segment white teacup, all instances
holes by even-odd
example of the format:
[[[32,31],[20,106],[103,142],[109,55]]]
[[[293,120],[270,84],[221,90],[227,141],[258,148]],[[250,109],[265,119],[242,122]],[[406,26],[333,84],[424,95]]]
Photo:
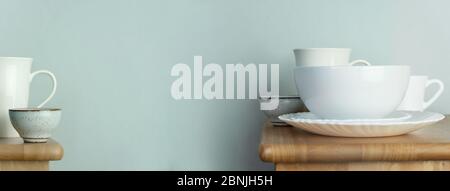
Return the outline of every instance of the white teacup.
[[[296,66],[300,66],[304,67],[305,66],[309,67],[310,66],[330,66],[351,65],[361,64],[364,65],[372,65],[368,61],[362,60],[357,60],[349,62],[350,55],[351,53],[351,49],[345,48],[307,48],[305,49],[293,49],[294,53],[296,62]]]
[[[428,79],[428,76],[411,76],[409,82],[408,88],[404,98],[397,110],[416,111],[422,111],[429,107],[433,103],[436,101],[443,92],[444,88],[444,85],[442,81],[437,79]],[[434,84],[438,85],[438,89],[431,98],[425,101],[425,93],[427,88]]]

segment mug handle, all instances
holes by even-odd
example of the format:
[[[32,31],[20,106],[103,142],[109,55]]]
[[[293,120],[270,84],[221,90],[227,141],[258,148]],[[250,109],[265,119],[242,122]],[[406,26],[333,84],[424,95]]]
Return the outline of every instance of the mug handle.
[[[36,75],[41,74],[45,74],[52,78],[52,91],[48,97],[40,104],[36,107],[38,108],[40,108],[44,105],[49,101],[51,100],[54,95],[56,91],[57,86],[57,82],[56,78],[54,74],[47,70],[40,70],[33,72],[30,77],[30,83]]]
[[[444,89],[444,85],[442,81],[437,79],[432,79],[427,81],[425,88],[427,88],[431,85],[433,84],[437,84],[439,87],[438,91],[431,97],[428,101],[424,102],[423,107],[424,110],[430,106],[433,102],[437,100],[438,97],[442,94]]]
[[[368,61],[364,60],[355,60],[351,62],[350,65],[352,65],[352,66],[356,64],[363,64],[367,66],[371,66],[371,65]]]

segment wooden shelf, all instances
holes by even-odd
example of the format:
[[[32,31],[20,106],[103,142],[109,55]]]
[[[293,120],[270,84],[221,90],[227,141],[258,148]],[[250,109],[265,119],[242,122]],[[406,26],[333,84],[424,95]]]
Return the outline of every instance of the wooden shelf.
[[[51,139],[46,143],[24,143],[21,138],[0,138],[0,170],[48,170],[48,165],[49,161],[56,160],[61,160],[63,156],[64,151],[61,145],[52,139]]]
[[[450,120],[448,115],[447,118],[436,124],[406,135],[393,137],[371,138],[349,138],[329,137],[311,134],[302,130],[291,127],[273,127],[270,122],[266,122],[262,135],[260,146],[260,157],[263,161],[275,163],[278,170],[287,170],[291,169],[302,170],[341,170],[345,169],[350,170],[403,170],[407,169],[420,170],[450,170]]]

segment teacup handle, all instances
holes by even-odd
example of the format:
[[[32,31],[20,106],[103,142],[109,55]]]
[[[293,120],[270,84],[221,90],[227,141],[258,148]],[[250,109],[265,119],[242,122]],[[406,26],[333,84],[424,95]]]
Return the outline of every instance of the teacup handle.
[[[437,100],[438,97],[442,94],[444,89],[444,85],[442,81],[437,79],[430,79],[432,80],[428,80],[425,87],[427,88],[431,85],[433,84],[437,84],[439,87],[439,89],[437,91],[428,101],[424,102],[423,107],[424,110],[430,106],[433,102]]]
[[[36,107],[39,108],[41,108],[43,106],[49,101],[51,100],[54,95],[56,91],[57,85],[57,81],[55,75],[49,71],[45,70],[40,70],[33,72],[30,77],[30,83],[36,75],[41,74],[45,74],[51,77],[53,83],[52,84],[52,91],[48,97],[40,104]]]
[[[364,60],[355,60],[351,62],[350,65],[352,65],[352,66],[356,64],[363,64],[367,66],[370,66],[371,65],[368,61]]]

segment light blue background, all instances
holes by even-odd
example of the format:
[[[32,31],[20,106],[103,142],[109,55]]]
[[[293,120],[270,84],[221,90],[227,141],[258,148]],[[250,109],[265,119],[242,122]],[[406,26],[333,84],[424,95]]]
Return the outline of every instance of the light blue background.
[[[263,117],[255,100],[192,100],[174,101],[170,95],[170,85],[176,78],[170,76],[170,70],[174,64],[181,62],[193,65],[193,56],[202,55],[206,64],[212,62],[222,65],[239,63],[280,64],[281,94],[296,94],[291,71],[295,63],[291,49],[302,47],[353,47],[353,59],[361,58],[369,60],[374,64],[407,64],[412,66],[414,74],[423,74],[442,79],[446,84],[450,84],[450,25],[448,21],[450,1],[444,0],[225,0],[220,1],[202,0],[162,0],[158,1],[128,0],[0,0],[0,56],[34,57],[33,69],[48,69],[54,72],[60,84],[55,97],[48,106],[63,107],[63,120],[54,136],[65,148],[64,160],[51,164],[52,170],[271,170],[274,166],[260,161],[258,157],[258,145]],[[40,78],[33,81],[30,105],[37,105],[50,92],[47,78]],[[430,109],[446,113],[450,111],[450,94],[447,90]]]

